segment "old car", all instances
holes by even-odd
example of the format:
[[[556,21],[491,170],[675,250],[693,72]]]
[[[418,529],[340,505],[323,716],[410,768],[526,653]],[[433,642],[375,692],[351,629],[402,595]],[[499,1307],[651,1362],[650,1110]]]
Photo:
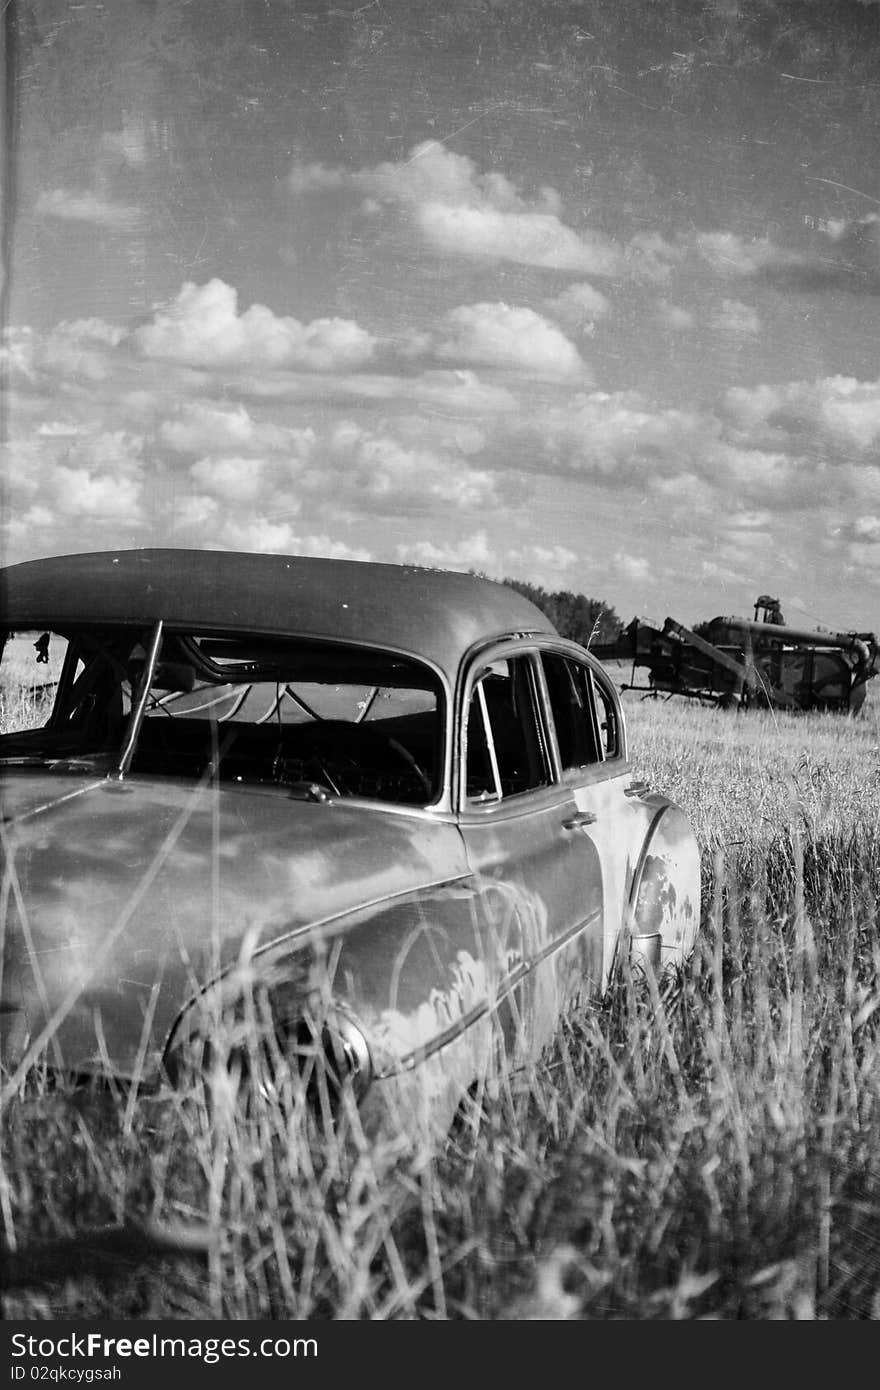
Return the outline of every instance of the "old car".
[[[589,652],[559,636],[541,611],[508,587],[466,574],[364,562],[213,551],[144,549],[37,559],[0,570],[3,724],[0,751],[3,853],[2,1066],[7,1094],[36,1062],[79,1078],[99,1073],[144,1086],[181,1075],[182,1062],[204,1058],[213,1025],[250,990],[269,1008],[275,1055],[290,1064],[322,1051],[336,1080],[354,1088],[365,1115],[393,1094],[446,1125],[465,1091],[503,1050],[510,1067],[533,1060],[552,1037],[564,1009],[609,985],[625,954],[636,969],[660,972],[687,960],[701,918],[699,853],[688,819],[665,796],[632,779],[624,720],[614,683]]]

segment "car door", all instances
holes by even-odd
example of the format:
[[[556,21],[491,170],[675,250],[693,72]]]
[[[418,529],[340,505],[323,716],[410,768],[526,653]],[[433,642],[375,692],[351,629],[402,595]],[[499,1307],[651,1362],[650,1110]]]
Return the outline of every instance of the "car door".
[[[579,989],[599,980],[602,968],[603,882],[600,858],[589,833],[591,813],[578,807],[574,786],[563,781],[547,706],[547,688],[536,646],[519,641],[490,648],[475,659],[464,683],[461,706],[460,825],[470,867],[478,885],[482,919],[493,953],[502,955],[497,1005],[506,1045],[519,1057],[537,1054],[551,1036],[564,1003]]]
[[[624,903],[630,887],[637,845],[644,833],[635,799],[643,784],[631,785],[624,724],[615,687],[601,666],[573,643],[546,644],[539,655],[562,786],[571,797],[591,843],[600,860],[604,891],[601,960],[595,979],[605,988],[620,934]]]

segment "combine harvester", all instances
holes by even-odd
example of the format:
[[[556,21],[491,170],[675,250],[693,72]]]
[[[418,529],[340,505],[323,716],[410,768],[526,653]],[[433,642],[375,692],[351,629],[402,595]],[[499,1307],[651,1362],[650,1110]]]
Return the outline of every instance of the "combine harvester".
[[[632,683],[622,685],[620,689],[643,690],[647,695],[676,694],[715,704],[743,708],[780,708],[798,711],[817,709],[857,714],[865,700],[867,682],[880,670],[880,643],[874,633],[835,632],[794,628],[785,624],[778,599],[763,594],[756,599],[754,618],[718,617],[689,629],[669,616],[661,629],[635,617],[616,641],[590,646],[590,651],[602,661],[633,661]],[[648,684],[635,684],[636,667],[648,668]]]

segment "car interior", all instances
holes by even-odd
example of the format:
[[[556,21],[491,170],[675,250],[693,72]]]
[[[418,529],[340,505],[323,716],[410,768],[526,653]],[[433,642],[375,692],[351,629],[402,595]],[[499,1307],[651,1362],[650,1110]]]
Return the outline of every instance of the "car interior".
[[[436,798],[440,786],[442,693],[436,676],[418,663],[394,654],[325,642],[174,632],[163,635],[130,764],[130,774],[167,775],[311,789],[313,797],[366,797],[422,806]],[[28,754],[59,758],[105,757],[121,746],[139,698],[150,633],[135,629],[28,634],[35,664],[61,650],[53,665],[53,681],[40,671],[40,685],[55,697],[34,708],[34,719],[0,738],[0,756]]]

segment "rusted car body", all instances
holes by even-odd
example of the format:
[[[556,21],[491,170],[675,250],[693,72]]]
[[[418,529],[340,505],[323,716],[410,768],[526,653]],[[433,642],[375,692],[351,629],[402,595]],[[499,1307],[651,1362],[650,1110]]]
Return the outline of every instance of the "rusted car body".
[[[446,1125],[467,1086],[484,1074],[500,1043],[512,1065],[537,1056],[573,999],[606,988],[624,948],[653,970],[685,961],[699,925],[699,855],[688,820],[667,798],[632,781],[618,693],[597,660],[556,633],[540,611],[512,590],[475,577],[411,567],[207,551],[143,550],[68,556],[22,563],[0,571],[4,732],[0,738],[3,855],[2,1068],[8,1090],[35,1060],[81,1077],[98,1072],[146,1085],[171,1074],[248,983],[262,989],[280,1048],[300,1049],[322,997],[321,1044],[355,1085],[365,1114],[394,1094]]]

